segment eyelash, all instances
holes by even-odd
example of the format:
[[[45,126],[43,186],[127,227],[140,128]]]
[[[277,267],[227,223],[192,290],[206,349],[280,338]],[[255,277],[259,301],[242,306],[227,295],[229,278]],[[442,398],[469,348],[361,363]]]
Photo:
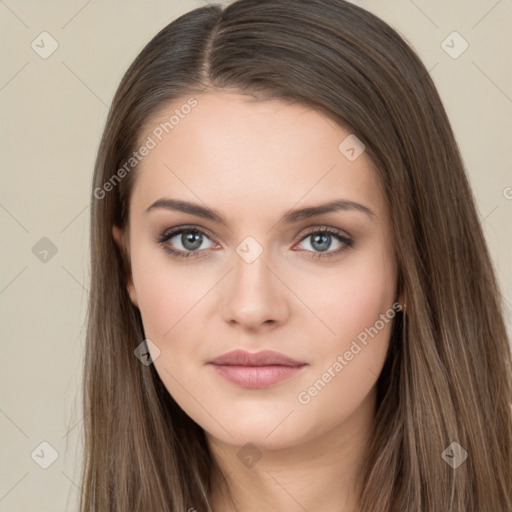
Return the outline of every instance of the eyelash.
[[[174,249],[166,243],[175,236],[184,232],[193,232],[211,238],[206,232],[195,226],[181,226],[179,227],[170,229],[165,231],[158,237],[157,242],[161,245],[164,250],[173,256],[181,258],[199,257],[200,250],[190,251],[183,251]],[[353,240],[343,234],[339,231],[328,227],[322,228],[315,228],[302,235],[298,242],[301,242],[314,234],[327,234],[332,236],[345,245],[334,251],[319,252],[305,251],[311,253],[310,257],[314,259],[320,259],[329,258],[340,254],[353,246]]]

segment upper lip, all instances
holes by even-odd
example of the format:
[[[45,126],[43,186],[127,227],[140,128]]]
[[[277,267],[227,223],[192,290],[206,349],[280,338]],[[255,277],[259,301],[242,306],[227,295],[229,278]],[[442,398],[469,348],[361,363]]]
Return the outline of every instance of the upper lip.
[[[273,365],[290,366],[292,367],[305,365],[306,363],[295,360],[280,353],[268,350],[261,351],[256,353],[252,353],[242,350],[234,350],[221,355],[209,361],[209,363],[219,365],[255,366],[266,366]]]

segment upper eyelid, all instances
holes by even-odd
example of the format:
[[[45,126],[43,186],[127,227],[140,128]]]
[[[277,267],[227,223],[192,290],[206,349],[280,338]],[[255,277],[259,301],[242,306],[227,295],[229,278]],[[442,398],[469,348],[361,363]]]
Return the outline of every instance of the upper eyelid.
[[[185,225],[181,226],[178,226],[164,230],[158,238],[159,241],[163,239],[167,240],[185,231],[196,231],[206,236],[211,239],[214,238],[210,234],[209,230],[195,225]]]

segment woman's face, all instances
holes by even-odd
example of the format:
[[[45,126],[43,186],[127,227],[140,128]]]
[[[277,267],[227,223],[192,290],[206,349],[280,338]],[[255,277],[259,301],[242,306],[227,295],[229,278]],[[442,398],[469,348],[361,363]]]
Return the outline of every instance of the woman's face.
[[[149,148],[139,165],[130,203],[129,227],[124,240],[131,257],[130,297],[139,310],[158,374],[178,405],[214,439],[233,445],[252,443],[266,448],[287,447],[312,440],[344,425],[360,429],[373,412],[377,379],[383,367],[397,305],[395,260],[389,218],[382,193],[363,146],[353,135],[313,109],[276,100],[261,102],[238,94],[220,92],[195,96],[195,101],[177,101],[154,118],[139,140]],[[253,354],[271,350],[296,361],[284,364],[279,359],[228,361],[223,365],[210,362],[235,349]],[[116,240],[121,241],[119,229],[113,229]],[[338,207],[322,207],[337,202]]]

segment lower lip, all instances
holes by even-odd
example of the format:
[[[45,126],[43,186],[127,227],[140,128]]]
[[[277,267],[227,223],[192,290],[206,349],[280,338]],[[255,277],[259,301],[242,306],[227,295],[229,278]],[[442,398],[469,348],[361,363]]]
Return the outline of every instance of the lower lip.
[[[302,370],[307,365],[295,366],[274,365],[268,366],[248,366],[220,365],[212,364],[220,376],[233,383],[240,386],[250,388],[262,388],[271,386],[290,378]]]

